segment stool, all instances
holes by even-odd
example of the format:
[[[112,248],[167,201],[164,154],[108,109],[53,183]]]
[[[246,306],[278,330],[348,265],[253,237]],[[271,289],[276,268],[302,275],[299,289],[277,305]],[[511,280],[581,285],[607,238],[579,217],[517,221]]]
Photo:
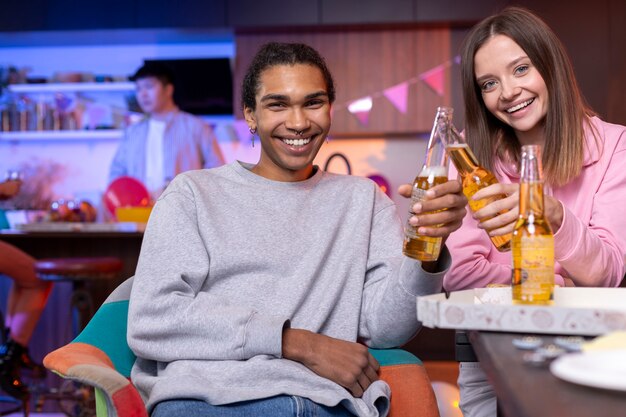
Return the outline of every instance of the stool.
[[[70,305],[74,318],[72,322],[73,337],[77,336],[90,320],[94,313],[92,298],[86,287],[86,281],[106,280],[113,279],[122,269],[122,261],[115,257],[81,257],[79,258],[58,258],[42,259],[35,262],[35,271],[39,278],[45,281],[60,282],[72,282],[72,292]],[[41,409],[44,401],[49,399],[56,400],[64,413],[69,416],[90,416],[95,415],[95,400],[92,392],[87,386],[71,381],[67,381],[59,388],[43,388],[33,390],[33,396],[36,400],[36,408]]]
[[[70,304],[71,308],[75,309],[76,314],[73,331],[75,337],[84,328],[94,313],[92,299],[89,293],[85,288],[86,281],[101,280],[106,280],[114,278],[122,269],[122,262],[119,258],[113,257],[81,257],[79,258],[61,258],[41,259],[35,263],[35,270],[40,279],[47,281],[62,282],[71,282],[73,287]]]

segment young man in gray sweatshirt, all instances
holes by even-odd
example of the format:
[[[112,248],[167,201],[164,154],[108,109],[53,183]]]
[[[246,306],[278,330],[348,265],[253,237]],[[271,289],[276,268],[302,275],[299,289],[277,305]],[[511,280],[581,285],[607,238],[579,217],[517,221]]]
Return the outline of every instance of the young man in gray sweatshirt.
[[[378,364],[366,347],[385,348],[402,345],[419,330],[415,296],[441,291],[442,278],[451,260],[445,248],[438,262],[422,263],[402,256],[403,229],[394,203],[369,179],[325,173],[312,164],[330,129],[330,109],[335,97],[333,80],[320,54],[304,44],[270,44],[263,47],[254,59],[243,81],[244,115],[252,133],[261,139],[261,155],[257,164],[235,162],[219,168],[187,172],[177,176],[156,203],[145,234],[130,301],[128,342],[138,357],[131,377],[144,397],[152,416],[385,416],[388,410],[389,387],[377,377]],[[446,236],[461,225],[466,203],[459,182],[451,181],[433,190],[421,207],[414,207],[422,234]],[[418,214],[444,208],[449,209],[436,214]]]

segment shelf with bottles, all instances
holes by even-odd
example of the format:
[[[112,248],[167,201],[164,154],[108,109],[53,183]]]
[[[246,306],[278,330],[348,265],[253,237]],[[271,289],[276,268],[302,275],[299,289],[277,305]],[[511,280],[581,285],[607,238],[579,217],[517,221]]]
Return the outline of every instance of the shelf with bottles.
[[[135,84],[132,82],[77,82],[75,83],[52,83],[30,84],[13,84],[8,86],[8,91],[15,93],[32,94],[41,93],[67,93],[90,92],[133,92],[135,89]]]
[[[13,141],[52,141],[67,140],[71,141],[90,140],[118,140],[122,138],[123,134],[123,130],[119,129],[98,129],[96,130],[60,130],[38,131],[0,131],[0,142]]]
[[[134,82],[79,82],[72,83],[15,84],[9,85],[4,96],[0,98],[0,107],[1,113],[0,126],[1,138],[7,140],[31,140],[115,139],[121,135],[112,132],[122,130],[127,124],[128,111],[134,100]]]

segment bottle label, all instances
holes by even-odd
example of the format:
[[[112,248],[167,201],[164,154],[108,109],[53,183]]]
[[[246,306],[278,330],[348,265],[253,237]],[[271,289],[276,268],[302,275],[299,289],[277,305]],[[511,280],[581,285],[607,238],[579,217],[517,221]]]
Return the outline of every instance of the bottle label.
[[[514,298],[524,302],[536,302],[547,301],[551,299],[554,282],[554,242],[552,236],[525,236],[520,238],[520,244],[519,248],[514,248],[514,264],[518,266],[519,279],[518,288],[514,288]]]
[[[409,218],[415,214],[412,210],[413,205],[425,199],[426,190],[421,189],[417,187],[413,187],[411,198],[411,201],[409,207]],[[406,236],[413,239],[418,238],[419,235],[416,232],[416,228],[410,225],[407,219],[407,223],[405,229]]]

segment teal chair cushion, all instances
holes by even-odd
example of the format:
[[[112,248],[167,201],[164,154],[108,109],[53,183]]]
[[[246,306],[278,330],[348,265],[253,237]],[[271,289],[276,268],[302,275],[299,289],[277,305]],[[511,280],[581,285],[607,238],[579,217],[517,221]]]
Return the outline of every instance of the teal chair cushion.
[[[73,342],[80,342],[92,345],[100,349],[108,355],[117,371],[126,377],[130,377],[130,371],[135,361],[136,357],[128,346],[126,336],[127,332],[128,300],[110,302],[103,304],[82,332],[75,338]]]
[[[397,365],[412,364],[422,365],[422,361],[414,355],[407,351],[400,349],[373,349],[369,348],[371,353],[381,366]]]

